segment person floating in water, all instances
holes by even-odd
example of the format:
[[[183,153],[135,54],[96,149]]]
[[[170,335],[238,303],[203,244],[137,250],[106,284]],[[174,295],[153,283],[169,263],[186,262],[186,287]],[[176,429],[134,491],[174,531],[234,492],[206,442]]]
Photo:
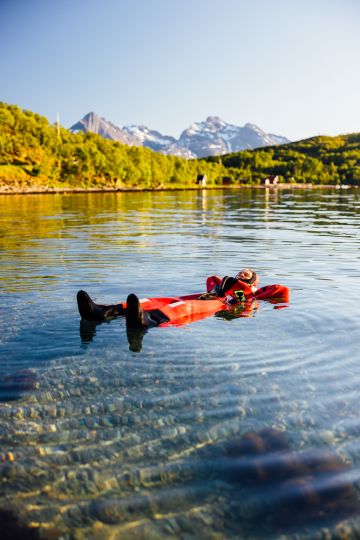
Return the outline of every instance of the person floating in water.
[[[77,301],[80,314],[82,318],[99,322],[122,315],[126,315],[127,325],[136,327],[143,326],[147,326],[164,322],[163,318],[160,313],[155,313],[155,317],[152,321],[148,313],[143,313],[139,300],[135,294],[129,294],[125,308],[123,303],[106,305],[96,304],[85,291],[79,291],[77,295]],[[226,297],[227,304],[234,304],[238,302],[245,301],[246,297],[257,291],[257,287],[259,280],[255,271],[249,268],[245,268],[232,277],[226,276],[222,279],[217,276],[208,277],[206,283],[207,293],[199,295],[198,299],[203,300],[208,300],[220,297]]]
[[[200,300],[213,300],[217,298],[224,298],[224,303],[228,305],[234,305],[245,301],[256,292],[259,279],[255,271],[249,268],[245,268],[237,273],[235,277],[226,276],[222,279],[217,276],[212,276],[208,278],[206,283],[207,293],[202,294],[197,298]],[[127,299],[126,316],[126,323],[129,328],[142,328],[162,324],[168,321],[167,317],[160,309],[150,310],[144,310],[141,305],[140,301],[135,294],[130,294]]]
[[[286,306],[290,298],[290,291],[288,287],[281,285],[269,285],[258,288],[259,278],[256,272],[250,268],[243,268],[234,277],[228,276],[221,278],[214,275],[207,278],[206,283],[206,292],[180,296],[149,298],[140,299],[133,293],[128,295],[126,302],[108,305],[96,304],[85,291],[81,290],[77,292],[77,299],[78,307],[82,320],[80,324],[82,338],[84,335],[84,342],[89,341],[94,332],[94,328],[87,329],[89,325],[94,325],[121,316],[126,316],[126,326],[130,349],[137,352],[141,350],[141,341],[148,328],[155,326],[181,326],[214,315],[230,320],[234,318],[251,316],[259,307],[259,299],[275,304],[274,309],[279,309]]]
[[[206,283],[206,293],[202,293],[179,296],[155,298],[145,298],[141,300],[133,293],[128,296],[127,301],[119,304],[105,305],[95,304],[85,291],[79,291],[77,297],[78,306],[81,317],[86,320],[99,322],[122,315],[126,315],[126,323],[128,328],[144,328],[159,325],[163,326],[171,324],[184,324],[195,321],[225,309],[230,309],[234,306],[251,302],[255,300],[265,300],[275,303],[280,301],[289,302],[289,288],[282,285],[273,285],[257,288],[259,280],[256,272],[249,268],[244,268],[233,277],[229,276],[222,278],[215,276],[208,277]]]

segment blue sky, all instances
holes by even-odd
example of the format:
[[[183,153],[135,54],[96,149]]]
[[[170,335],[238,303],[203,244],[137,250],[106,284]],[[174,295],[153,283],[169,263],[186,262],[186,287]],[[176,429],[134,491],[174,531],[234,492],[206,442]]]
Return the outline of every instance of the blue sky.
[[[216,115],[233,124],[255,123],[266,131],[286,136],[293,140],[320,134],[332,135],[360,131],[359,91],[360,87],[360,0],[0,0],[0,100],[18,105],[43,115],[53,122],[59,112],[62,125],[68,128],[88,112],[93,111],[119,125],[141,124],[176,137],[193,122],[203,120],[210,115]]]

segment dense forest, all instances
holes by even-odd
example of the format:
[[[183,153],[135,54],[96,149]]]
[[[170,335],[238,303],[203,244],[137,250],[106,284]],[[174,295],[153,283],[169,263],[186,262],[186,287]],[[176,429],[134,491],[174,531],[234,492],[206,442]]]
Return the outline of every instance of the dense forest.
[[[258,183],[263,179],[271,175],[279,177],[280,182],[295,183],[328,184],[332,185],[341,184],[360,185],[360,133],[333,137],[319,136],[284,145],[272,146],[215,157],[208,157],[206,162],[217,162],[222,164],[227,170],[232,182]]]
[[[195,160],[188,160],[173,156],[166,156],[142,147],[129,147],[91,133],[74,134],[67,130],[50,124],[46,118],[18,107],[0,102],[0,190],[5,191],[64,189],[152,189],[174,187],[194,187],[199,174],[207,175],[207,185],[222,185],[224,181],[230,185],[249,184],[258,184],[269,175],[277,175],[282,182],[324,184],[360,184],[360,134],[332,137],[317,137],[299,142]]]
[[[58,129],[56,125],[50,125],[46,118],[15,106],[0,102],[0,189],[7,190],[78,189],[94,188],[99,189],[143,188],[182,187],[195,186],[198,174],[206,174],[209,183],[215,183],[221,179],[224,168],[221,164],[182,159],[174,156],[166,156],[142,147],[129,147],[117,142],[111,141],[91,133],[82,133],[74,134],[63,128]]]

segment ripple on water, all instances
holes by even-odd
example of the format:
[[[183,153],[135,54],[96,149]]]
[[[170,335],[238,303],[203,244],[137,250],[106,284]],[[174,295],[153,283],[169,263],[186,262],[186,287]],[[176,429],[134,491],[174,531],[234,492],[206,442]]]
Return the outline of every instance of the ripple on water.
[[[37,389],[22,400],[4,404],[1,410],[3,454],[0,467],[6,495],[18,509],[25,523],[38,523],[44,528],[79,527],[91,536],[98,521],[104,528],[116,526],[123,536],[130,524],[133,530],[180,530],[186,526],[211,533],[222,531],[227,537],[251,527],[255,519],[264,523],[257,533],[266,536],[270,530],[290,533],[293,528],[311,528],[311,521],[326,527],[329,523],[352,519],[358,510],[355,485],[358,479],[357,462],[353,459],[357,449],[344,445],[344,437],[357,436],[356,424],[342,423],[334,432],[320,433],[316,413],[311,424],[307,416],[312,415],[303,394],[290,396],[273,378],[260,387],[252,385],[250,376],[234,379],[234,374],[217,379],[225,365],[206,366],[194,379],[192,389],[182,389],[183,379],[172,375],[172,366],[163,366],[163,372],[144,374],[137,364],[124,371],[124,363],[114,357],[110,369],[109,358],[94,365],[90,357],[80,361],[70,358],[38,371]],[[272,410],[274,421],[286,431],[273,431],[266,428],[266,411]],[[307,523],[287,519],[299,505],[308,517]],[[39,508],[25,502],[35,490],[42,501]],[[166,388],[160,381],[164,381],[166,369],[169,373]],[[312,442],[308,437],[311,428],[313,432]],[[63,519],[59,525],[59,507]],[[317,445],[310,451],[309,443]],[[256,426],[258,431],[246,431]],[[20,493],[28,495],[19,499]]]
[[[1,239],[4,254],[0,287],[5,292],[0,323],[6,330],[0,337],[4,360],[0,368],[0,441],[1,509],[14,512],[1,517],[39,528],[44,538],[124,538],[264,538],[307,539],[359,537],[359,447],[358,390],[359,375],[357,345],[360,328],[357,304],[353,297],[359,283],[358,198],[356,194],[239,190],[233,192],[109,195],[30,199],[20,199],[16,209],[17,228],[13,226],[15,213],[9,208],[0,215],[6,233]],[[80,325],[74,299],[78,288],[87,288],[99,302],[122,300],[131,289],[141,296],[196,292],[209,274],[233,273],[245,264],[259,269],[262,284],[278,282],[291,286],[292,296],[289,309],[276,309],[264,302],[246,318],[227,320],[215,317],[181,328],[158,328],[133,337],[130,350],[123,319],[100,325]]]

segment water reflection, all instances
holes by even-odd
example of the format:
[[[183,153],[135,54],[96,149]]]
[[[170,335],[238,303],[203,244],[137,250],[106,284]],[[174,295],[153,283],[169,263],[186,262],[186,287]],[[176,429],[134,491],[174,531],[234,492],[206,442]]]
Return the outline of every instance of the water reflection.
[[[164,322],[158,325],[162,327],[173,326],[178,327],[193,323],[204,319],[213,315],[218,318],[229,321],[240,318],[245,318],[253,317],[255,313],[260,307],[260,300],[249,300],[234,306],[230,306],[225,310],[221,310],[214,313],[210,312],[190,314],[171,322]],[[109,324],[116,316],[100,321],[93,321],[81,318],[79,329],[82,347],[86,348],[96,335],[97,327],[102,324]],[[142,342],[145,335],[149,330],[156,324],[141,328],[126,327],[126,333],[130,351],[135,352],[141,352],[142,348]],[[275,298],[266,301],[271,304],[275,304],[274,309],[279,309],[288,307],[288,303],[284,304],[285,299]],[[117,315],[125,319],[125,313],[124,308],[121,308],[121,312]],[[211,295],[210,299],[215,298]],[[286,298],[287,303],[290,299]],[[206,302],[205,298],[203,301]]]
[[[97,327],[104,324],[110,324],[106,322],[98,322],[88,321],[81,318],[79,329],[82,347],[86,348],[89,344],[94,339],[96,335]],[[142,348],[142,343],[144,335],[147,333],[148,329],[126,328],[126,333],[129,346],[129,350],[133,352],[141,352]]]
[[[140,328],[142,329],[127,328],[126,331],[127,333],[127,337],[129,345],[129,350],[133,352],[141,352],[142,348],[142,344],[144,336],[147,332],[147,329]]]
[[[89,321],[82,319],[80,319],[80,325],[79,329],[81,340],[82,346],[85,347],[89,344],[88,343],[92,341],[96,334],[96,329],[98,325],[102,324],[103,323],[93,321]]]

